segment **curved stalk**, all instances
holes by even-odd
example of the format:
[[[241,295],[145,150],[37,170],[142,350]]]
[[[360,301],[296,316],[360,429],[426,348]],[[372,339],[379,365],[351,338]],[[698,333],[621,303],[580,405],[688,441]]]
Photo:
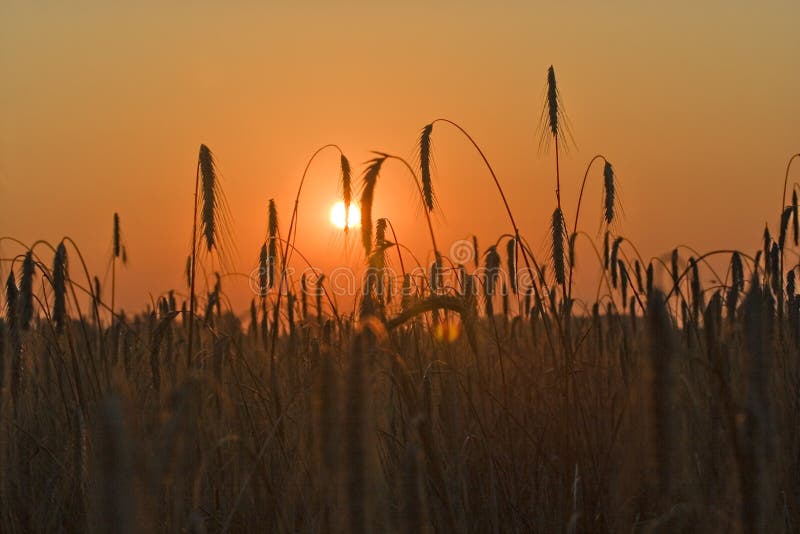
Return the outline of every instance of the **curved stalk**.
[[[589,172],[593,164],[596,160],[601,159],[607,163],[607,159],[602,155],[597,153],[590,161],[586,168],[580,191],[575,216],[576,216],[573,227],[573,231],[571,235],[577,233],[577,230],[583,195]],[[571,261],[570,263],[569,274],[569,296],[571,299],[572,293],[572,286],[574,267]]]

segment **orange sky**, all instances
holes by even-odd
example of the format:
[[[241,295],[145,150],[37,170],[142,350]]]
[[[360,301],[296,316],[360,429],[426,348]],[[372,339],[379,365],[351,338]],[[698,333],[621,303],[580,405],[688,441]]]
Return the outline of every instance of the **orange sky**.
[[[562,193],[567,217],[571,221],[583,168],[594,153],[603,152],[616,167],[624,213],[616,229],[636,242],[645,256],[661,254],[682,242],[702,250],[733,247],[755,249],[765,220],[775,221],[786,159],[800,148],[799,3],[708,2],[704,8],[685,1],[661,6],[636,2],[566,7],[525,2],[408,3],[401,7],[354,2],[335,8],[322,4],[238,2],[233,6],[206,2],[126,7],[80,2],[64,7],[61,3],[3,1],[0,16],[0,233],[28,241],[72,236],[80,245],[93,271],[103,277],[110,252],[112,213],[119,212],[131,262],[120,276],[118,303],[135,310],[166,289],[184,287],[183,270],[189,249],[194,169],[199,143],[207,143],[215,153],[234,220],[237,271],[250,272],[266,227],[266,201],[276,198],[282,223],[287,224],[297,184],[308,157],[323,143],[340,144],[359,175],[371,149],[382,150],[413,159],[419,130],[436,116],[461,122],[483,147],[505,186],[523,232],[544,256],[548,218],[554,207],[553,156],[539,151],[537,133],[547,66],[553,63],[577,144],[562,160]],[[454,130],[439,127],[434,131],[435,185],[441,208],[434,221],[440,247],[446,251],[452,241],[476,233],[485,245],[510,228],[481,160]],[[335,154],[329,151],[315,162],[301,203],[298,245],[314,264],[327,267],[344,262],[340,238],[327,221],[339,174]],[[374,216],[393,219],[401,240],[425,258],[428,237],[407,176],[392,164],[379,181]],[[599,225],[600,167],[587,191],[582,227],[594,235]],[[225,288],[239,307],[249,299],[246,281],[230,279]],[[586,291],[597,271],[584,253],[586,275],[580,286]],[[5,243],[3,257],[19,252]]]

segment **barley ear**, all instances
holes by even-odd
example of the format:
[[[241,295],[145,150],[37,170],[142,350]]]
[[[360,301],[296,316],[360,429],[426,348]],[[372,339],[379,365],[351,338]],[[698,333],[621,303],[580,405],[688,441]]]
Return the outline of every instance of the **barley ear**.
[[[616,193],[615,188],[615,175],[612,165],[606,160],[604,167],[603,176],[604,174],[604,217],[607,224],[611,224],[614,218],[615,198]]]
[[[495,293],[495,287],[499,274],[500,258],[495,246],[491,246],[487,251],[485,259],[485,294],[486,300],[485,304],[487,317],[491,317],[494,315],[493,306],[493,297]]]
[[[381,155],[367,162],[367,167],[364,172],[362,178],[362,189],[360,202],[361,216],[362,243],[364,247],[366,257],[370,256],[372,244],[372,208],[376,183],[383,163],[386,159],[386,156]]]
[[[113,216],[113,256],[119,258],[121,254],[120,222],[119,215],[115,212]]]
[[[610,263],[612,283],[613,287],[617,289],[618,283],[618,261],[619,249],[623,239],[622,237],[617,237],[614,241],[612,246],[610,258]]]
[[[352,200],[352,187],[351,168],[348,160],[343,153],[340,157],[341,175],[341,180],[342,196],[345,209],[345,231],[349,230],[349,213]]]
[[[510,282],[510,286],[514,294],[517,294],[517,281],[516,258],[516,242],[515,238],[511,238],[507,243],[507,262],[508,274]]]
[[[781,215],[780,227],[779,232],[779,240],[778,240],[780,251],[784,250],[788,228],[789,222],[792,216],[792,207],[785,207]]]
[[[678,261],[679,257],[677,248],[672,250],[671,259],[671,273],[673,284],[673,286],[677,286],[678,282],[679,273],[678,272]]]
[[[202,184],[201,190],[202,194],[201,230],[205,239],[207,249],[210,251],[216,246],[218,234],[216,213],[218,204],[217,193],[217,182],[216,169],[212,152],[206,145],[201,144],[198,159]]]
[[[259,296],[264,297],[266,296],[268,288],[268,272],[269,266],[267,248],[266,242],[261,247],[259,255]]]
[[[554,68],[552,65],[548,68],[547,77],[547,98],[548,124],[551,134],[554,138],[558,136],[559,132],[559,102],[557,86]]]
[[[556,208],[553,213],[551,226],[552,244],[551,250],[553,265],[557,283],[563,286],[566,280],[565,271],[565,229],[563,214],[560,208]]]
[[[266,271],[267,273],[267,289],[274,287],[275,277],[275,273],[278,260],[278,218],[276,205],[274,199],[270,199],[268,206],[268,245]]]
[[[67,252],[63,241],[57,248],[54,259],[53,270],[53,279],[52,283],[54,292],[54,300],[52,316],[55,323],[57,333],[62,333],[66,318],[66,289],[67,267]]]
[[[432,212],[434,205],[434,196],[432,187],[431,172],[431,162],[432,158],[431,145],[431,136],[433,125],[432,123],[425,126],[421,133],[419,141],[419,153],[422,185],[424,201],[428,210]]]
[[[26,253],[22,266],[22,275],[20,280],[19,293],[19,319],[21,330],[28,330],[33,317],[34,308],[33,307],[33,280],[35,272],[35,266],[32,253],[30,250]]]

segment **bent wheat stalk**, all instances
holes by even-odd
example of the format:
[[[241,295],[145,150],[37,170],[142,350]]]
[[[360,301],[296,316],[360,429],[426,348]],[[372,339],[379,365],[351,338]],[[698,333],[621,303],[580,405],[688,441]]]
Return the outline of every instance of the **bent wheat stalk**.
[[[607,159],[601,154],[596,154],[590,161],[586,168],[580,190],[573,227],[572,235],[577,233],[579,219],[585,186],[587,182],[590,169],[595,161],[601,159],[605,162],[604,174],[605,206],[605,211],[604,215],[606,223],[610,224],[613,219],[614,213],[613,209],[615,192],[613,170],[610,170],[610,185],[608,174],[606,169],[611,169],[611,166]],[[569,273],[569,292],[570,298],[572,293],[572,286],[574,267],[573,262],[570,262]]]

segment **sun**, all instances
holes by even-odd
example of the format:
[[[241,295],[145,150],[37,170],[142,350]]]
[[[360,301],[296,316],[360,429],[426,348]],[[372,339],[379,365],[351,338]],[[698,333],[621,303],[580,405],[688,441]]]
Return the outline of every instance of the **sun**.
[[[340,229],[360,227],[361,215],[359,207],[354,203],[350,203],[348,217],[345,217],[345,207],[343,201],[339,201],[332,206],[330,212],[330,221],[332,225]]]

